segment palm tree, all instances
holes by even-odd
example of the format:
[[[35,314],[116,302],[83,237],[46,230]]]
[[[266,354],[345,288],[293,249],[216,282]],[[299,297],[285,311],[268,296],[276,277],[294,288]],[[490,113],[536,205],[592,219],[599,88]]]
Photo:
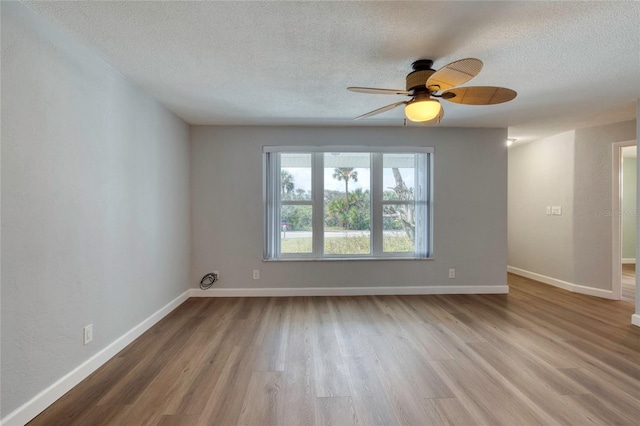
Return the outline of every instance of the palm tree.
[[[290,193],[295,187],[294,183],[294,179],[293,175],[289,172],[281,168],[280,179],[281,193],[283,200],[286,194]]]
[[[348,188],[348,184],[350,180],[357,182],[358,180],[358,173],[352,168],[346,167],[341,168],[335,168],[332,177],[337,180],[345,182],[345,204],[347,212],[349,208],[349,200],[348,195],[349,193]]]
[[[391,205],[385,206],[389,212],[391,212],[400,222],[405,232],[409,238],[413,240],[415,236],[415,204],[408,204],[402,207],[394,207]],[[407,187],[398,168],[392,168],[393,173],[396,185],[393,189],[396,195],[398,200],[414,200],[414,193],[412,189]]]

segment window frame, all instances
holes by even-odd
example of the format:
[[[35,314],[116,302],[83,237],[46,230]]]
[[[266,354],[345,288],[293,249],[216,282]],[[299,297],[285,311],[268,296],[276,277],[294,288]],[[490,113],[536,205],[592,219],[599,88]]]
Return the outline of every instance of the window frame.
[[[433,177],[434,148],[421,146],[384,147],[367,146],[263,146],[263,261],[311,260],[316,261],[341,260],[427,260],[433,258]],[[370,179],[369,188],[371,229],[370,234],[370,254],[329,255],[324,253],[324,153],[370,153]],[[424,196],[415,195],[414,203],[417,209],[419,203],[424,209],[422,239],[416,238],[413,252],[384,252],[383,241],[383,209],[385,204],[411,204],[406,201],[383,199],[383,154],[403,154],[401,153],[424,154],[426,159],[422,162],[416,157],[414,168],[416,174],[415,181],[416,192],[424,192]],[[312,253],[281,253],[280,240],[280,215],[283,205],[312,205]],[[280,154],[311,154],[312,188],[312,199],[303,201],[282,200],[279,192],[280,176]]]

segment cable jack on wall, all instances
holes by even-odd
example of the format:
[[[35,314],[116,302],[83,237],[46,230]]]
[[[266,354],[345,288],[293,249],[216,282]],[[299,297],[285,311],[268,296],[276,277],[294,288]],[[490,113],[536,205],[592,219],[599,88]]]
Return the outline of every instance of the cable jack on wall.
[[[203,277],[200,282],[200,288],[204,290],[206,290],[212,287],[214,283],[218,281],[219,277],[218,279],[219,273],[216,271],[214,271],[203,276]]]

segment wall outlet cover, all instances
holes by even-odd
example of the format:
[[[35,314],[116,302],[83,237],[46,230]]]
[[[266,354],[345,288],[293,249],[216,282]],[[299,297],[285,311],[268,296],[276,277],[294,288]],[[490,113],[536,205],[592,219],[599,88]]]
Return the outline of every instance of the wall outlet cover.
[[[94,325],[90,324],[86,326],[85,326],[83,330],[83,344],[85,345],[92,341],[93,339],[93,326]]]

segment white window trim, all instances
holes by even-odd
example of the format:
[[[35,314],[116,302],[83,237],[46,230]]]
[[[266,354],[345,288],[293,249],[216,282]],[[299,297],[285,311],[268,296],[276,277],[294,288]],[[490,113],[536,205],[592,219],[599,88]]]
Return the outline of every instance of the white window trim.
[[[433,181],[434,147],[403,146],[399,147],[355,146],[263,146],[263,261],[324,261],[349,260],[433,260]],[[370,178],[372,253],[364,255],[330,255],[322,254],[324,247],[324,232],[313,232],[312,253],[280,253],[280,241],[279,214],[282,204],[280,196],[270,196],[279,182],[280,164],[278,155],[269,155],[280,153],[326,153],[328,152],[364,152],[374,154],[397,153],[413,153],[428,154],[425,174],[427,195],[423,198],[427,206],[426,217],[427,238],[422,242],[420,249],[416,241],[416,251],[410,254],[383,252],[382,235],[382,215],[373,213],[386,204],[403,204],[403,202],[382,199],[383,188],[382,173],[374,173],[374,168],[382,169],[382,155],[371,155]],[[286,205],[311,205],[313,210],[312,230],[324,230],[324,196],[323,185],[315,182],[323,182],[324,164],[324,155],[312,155],[312,195],[312,201],[286,201]],[[274,160],[278,164],[271,164]]]

